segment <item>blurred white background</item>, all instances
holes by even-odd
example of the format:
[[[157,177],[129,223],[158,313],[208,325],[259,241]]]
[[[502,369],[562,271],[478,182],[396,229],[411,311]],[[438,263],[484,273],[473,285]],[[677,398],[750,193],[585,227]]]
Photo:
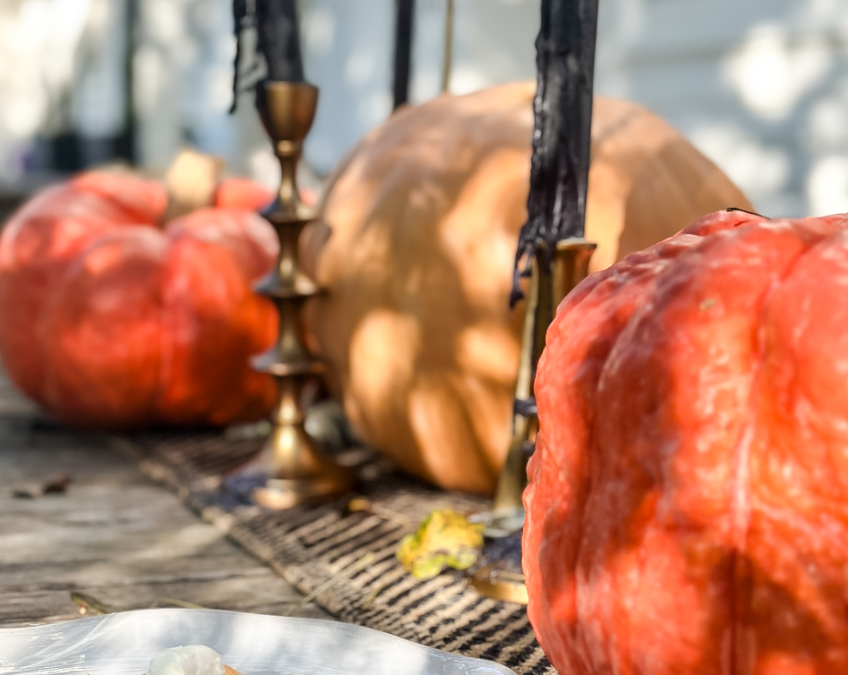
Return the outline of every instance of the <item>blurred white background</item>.
[[[848,211],[848,0],[601,0],[596,71],[596,92],[640,102],[668,120],[730,175],[764,214],[793,216]],[[237,115],[229,116],[234,45],[230,0],[0,0],[0,183],[13,184],[130,154],[145,168],[164,168],[185,142],[225,157],[231,170],[274,184],[276,167],[247,93],[242,95]],[[395,0],[299,0],[306,77],[321,88],[318,116],[306,146],[306,160],[317,174],[326,174],[346,151],[391,113]],[[538,0],[456,0],[449,91],[462,94],[497,83],[535,78],[535,36],[538,29]],[[442,87],[446,0],[416,0],[410,97],[414,104],[438,95]]]

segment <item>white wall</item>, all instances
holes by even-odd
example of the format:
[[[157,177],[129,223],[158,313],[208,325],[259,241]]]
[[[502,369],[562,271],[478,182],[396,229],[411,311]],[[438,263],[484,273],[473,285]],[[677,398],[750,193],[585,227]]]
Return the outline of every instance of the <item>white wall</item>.
[[[455,0],[452,59],[449,89],[452,93],[463,94],[496,84],[535,78],[535,39],[539,25],[538,0]],[[441,92],[445,31],[446,0],[416,0],[416,7],[411,96],[412,102],[423,102]]]
[[[640,102],[670,121],[730,175],[766,215],[788,215],[848,211],[848,0],[601,0],[595,90]],[[122,79],[120,26],[126,0],[0,0],[0,181],[19,174],[33,135],[70,126],[90,135],[113,129],[124,113],[118,92]],[[225,156],[232,170],[250,173],[272,184],[276,179],[276,166],[248,95],[242,96],[238,115],[229,117],[232,50],[230,0],[141,0],[140,44],[135,63],[138,140],[144,165],[165,167],[183,141]],[[300,0],[306,76],[321,88],[318,116],[306,146],[306,158],[319,173],[326,173],[356,141],[390,114],[394,0]],[[463,93],[496,83],[535,77],[534,39],[538,28],[538,0],[456,0],[451,92]],[[446,0],[416,0],[411,100],[420,103],[440,93]]]
[[[392,77],[395,21],[393,0],[300,0],[306,77],[322,89],[317,118],[305,148],[306,156],[319,172],[326,173],[362,136],[389,116],[392,106]],[[494,84],[535,77],[535,52],[533,44],[538,27],[537,0],[456,0],[455,5],[453,54],[450,91],[464,94]],[[444,47],[446,0],[416,0],[410,98],[413,104],[425,101],[441,93]]]
[[[318,172],[326,173],[336,164],[342,153],[352,146],[369,130],[387,118],[392,109],[392,80],[394,25],[394,0],[303,0],[300,4],[305,72],[307,80],[320,87],[319,106],[314,125],[305,145],[306,157]]]
[[[601,37],[598,50],[597,91],[640,101],[670,121],[716,162],[745,190],[756,206],[768,215],[804,215],[848,211],[848,2],[840,0],[601,0]]]
[[[106,135],[122,128],[125,113],[122,95],[123,73],[120,55],[124,49],[121,25],[126,0],[0,0],[0,181],[10,182],[23,174],[34,150],[35,135],[63,132],[76,125],[82,133],[98,134],[101,129]]]
[[[169,164],[180,145],[191,142],[210,152],[231,158],[239,154],[237,126],[227,115],[231,100],[232,62],[234,50],[232,36],[232,13],[227,0],[140,0],[136,55],[134,60],[135,102],[138,128],[137,143],[141,163],[146,166],[161,168]]]
[[[794,216],[848,211],[848,0],[600,0],[595,86],[598,93],[637,101],[664,117],[729,174],[764,214]],[[535,52],[533,44],[538,27],[538,0],[456,0],[456,23],[452,91],[462,93],[499,82],[535,77]],[[441,76],[441,24],[446,0],[418,0],[416,62],[412,99],[422,101],[437,93]]]
[[[181,142],[188,138],[203,149],[226,156],[231,170],[246,172],[271,185],[276,181],[277,166],[258,123],[249,93],[242,95],[235,120],[228,117],[233,49],[229,0],[141,0],[141,40],[135,69],[141,159],[145,165],[158,168],[167,164]],[[392,75],[394,40],[394,0],[300,0],[301,30],[306,78],[321,89],[315,123],[305,145],[305,156],[313,170],[325,175],[358,140],[390,115],[392,106]],[[493,84],[535,77],[534,42],[538,24],[535,0],[457,0],[451,91],[463,93]],[[411,101],[420,103],[440,93],[444,50],[445,0],[418,0],[416,7]],[[205,17],[199,28],[197,16]]]

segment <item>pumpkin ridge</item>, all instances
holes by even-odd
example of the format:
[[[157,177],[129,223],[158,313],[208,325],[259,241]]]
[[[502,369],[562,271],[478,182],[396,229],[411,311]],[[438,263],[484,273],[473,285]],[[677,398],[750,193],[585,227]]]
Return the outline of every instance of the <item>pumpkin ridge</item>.
[[[766,284],[759,297],[754,302],[756,318],[752,320],[754,350],[752,354],[748,400],[741,408],[748,411],[747,419],[741,426],[731,450],[733,464],[730,508],[731,512],[730,561],[728,573],[729,637],[728,654],[730,675],[746,671],[742,661],[745,656],[739,644],[743,627],[741,620],[745,614],[741,603],[750,602],[749,594],[739,591],[751,585],[746,582],[752,574],[752,562],[749,558],[746,547],[752,516],[750,473],[751,454],[759,425],[760,410],[764,384],[763,364],[766,358],[766,345],[762,336],[766,309],[770,298],[774,293],[791,274],[805,254],[809,252],[817,242],[808,242],[789,259],[785,261],[773,279]],[[794,234],[795,230],[788,222],[771,223],[764,217],[742,210],[759,218],[712,236],[736,240],[743,238],[748,232],[757,229],[781,233]]]
[[[730,620],[729,675],[738,675],[741,655],[740,650],[741,615],[739,604],[745,599],[739,592],[746,573],[750,573],[750,564],[744,556],[751,522],[750,465],[752,447],[757,426],[757,412],[760,406],[762,377],[766,346],[762,337],[763,318],[770,297],[778,286],[790,275],[800,259],[810,248],[799,252],[791,263],[787,265],[779,279],[772,281],[763,293],[756,312],[757,319],[754,325],[757,348],[753,368],[748,406],[750,414],[733,447],[734,461],[732,496],[733,549],[731,553],[729,576],[729,615]],[[760,215],[743,209],[733,209],[756,216]],[[743,227],[758,227],[757,223],[744,225]]]
[[[758,337],[760,349],[758,364],[762,372],[757,392],[764,401],[753,418],[761,436],[758,449],[761,463],[764,454],[771,454],[770,449],[779,452],[780,448],[774,444],[777,439],[769,428],[769,417],[783,413],[780,398],[783,386],[788,386],[790,392],[797,388],[804,363],[796,363],[780,344],[779,317],[780,300],[787,301],[783,291],[784,285],[801,283],[795,275],[809,269],[808,257],[824,256],[831,247],[844,247],[846,231],[837,229],[837,219],[830,217],[804,221],[788,220],[775,224],[790,229],[807,245],[769,290],[760,312]],[[809,654],[821,654],[822,643],[828,640],[827,616],[822,616],[817,596],[805,595],[802,587],[793,585],[791,575],[787,580],[785,568],[779,574],[762,569],[763,523],[775,523],[786,517],[786,506],[779,507],[768,499],[775,497],[766,475],[764,485],[754,493],[753,484],[750,491],[753,506],[749,516],[750,522],[756,517],[760,522],[759,539],[754,542],[760,549],[752,551],[750,559],[742,562],[750,570],[748,575],[760,587],[766,586],[770,595],[783,594],[782,602],[789,603],[795,620],[804,626],[809,643]],[[808,556],[810,543],[824,536],[817,526],[801,517],[791,523],[797,537],[800,533],[798,557]],[[793,380],[788,384],[775,379],[775,354],[781,355],[792,363]],[[805,323],[811,316],[806,312],[797,312],[792,320],[796,330],[803,335],[814,329]],[[830,462],[826,441],[819,430],[811,440],[813,448],[822,443],[825,449],[825,461],[834,473],[838,470]],[[811,569],[803,582],[815,587],[820,583]],[[822,501],[822,495],[809,485],[812,492],[804,498]],[[749,605],[750,622],[756,619],[755,611]],[[757,475],[762,482],[765,476],[761,467]],[[762,629],[767,634],[776,629],[770,626]],[[746,543],[751,531],[750,523],[746,535]],[[822,593],[821,587],[813,592]],[[847,553],[843,545],[842,556]],[[801,328],[797,322],[804,322]]]
[[[167,192],[160,184],[153,180],[139,177],[132,174],[116,173],[95,170],[77,175],[64,185],[83,194],[97,198],[110,208],[115,210],[116,214],[125,218],[127,224],[135,224],[155,229],[163,229],[156,224],[167,208]],[[119,197],[117,193],[125,196],[129,193],[136,195],[132,191],[140,189],[146,190],[145,198],[134,204]]]
[[[734,536],[737,553],[744,551],[744,543],[747,539],[751,516],[750,489],[750,453],[757,425],[762,388],[766,383],[762,382],[763,375],[763,365],[766,361],[768,348],[764,334],[767,323],[767,312],[770,299],[780,287],[794,272],[807,254],[820,245],[826,244],[829,239],[839,237],[839,232],[813,240],[817,233],[806,231],[798,234],[807,234],[810,238],[804,248],[797,253],[763,292],[756,311],[755,336],[757,347],[752,376],[749,409],[752,413],[744,429],[740,430],[740,435],[733,452],[737,455],[734,473],[734,518],[736,525]],[[747,223],[732,232],[738,232],[746,228],[759,227],[797,231],[792,221],[771,221],[765,217],[750,211],[735,208],[731,209],[762,218],[760,222],[755,221]],[[739,498],[745,496],[744,503],[740,503]],[[740,489],[744,483],[744,489]]]

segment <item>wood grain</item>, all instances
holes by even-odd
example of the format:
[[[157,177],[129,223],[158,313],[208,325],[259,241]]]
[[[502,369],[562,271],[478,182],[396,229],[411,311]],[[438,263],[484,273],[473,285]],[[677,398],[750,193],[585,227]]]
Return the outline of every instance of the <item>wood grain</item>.
[[[67,432],[41,420],[38,411],[12,388],[0,373],[0,628],[73,619],[81,615],[70,593],[84,593],[110,608],[126,610],[169,605],[169,599],[206,607],[278,615],[295,610],[303,595],[275,573],[183,507],[174,495],[145,478],[134,464],[117,452],[107,438]],[[58,472],[68,472],[73,479],[66,493],[33,499],[13,498],[14,489],[23,484],[39,484]],[[295,615],[329,618],[319,607],[309,603]]]

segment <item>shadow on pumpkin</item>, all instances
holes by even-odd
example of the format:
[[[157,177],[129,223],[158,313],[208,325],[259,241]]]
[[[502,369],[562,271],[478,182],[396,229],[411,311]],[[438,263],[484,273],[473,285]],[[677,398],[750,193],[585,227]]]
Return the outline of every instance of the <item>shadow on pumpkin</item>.
[[[372,134],[338,169],[325,216],[333,232],[322,251],[318,276],[337,265],[346,271],[333,274],[328,293],[310,308],[310,323],[338,380],[332,385],[337,394],[353,386],[356,395],[346,397],[346,411],[353,422],[376,447],[393,457],[406,470],[437,482],[446,474],[461,475],[465,486],[484,493],[492,489],[505,448],[499,442],[506,434],[510,413],[508,404],[499,406],[499,416],[488,412],[496,398],[509,401],[518,353],[516,335],[523,317],[507,308],[509,278],[497,269],[511,269],[515,240],[512,223],[524,220],[526,194],[511,176],[529,171],[526,134],[517,132],[510,143],[487,149],[485,142],[470,152],[463,130],[442,124],[439,109],[430,112],[431,122],[412,129],[401,122],[410,111],[400,111],[377,140]],[[475,126],[482,139],[494,135],[499,118],[482,109]],[[365,195],[352,207],[361,211],[339,213],[334,204],[344,200],[351,190]],[[477,275],[470,277],[459,264],[462,257],[474,257]],[[485,195],[473,196],[474,209],[460,193],[479,191],[481,182],[488,184]],[[459,439],[448,436],[455,428],[474,429],[477,435]],[[426,453],[398,455],[394,447],[426,447]],[[502,306],[490,300],[491,284],[501,285]],[[469,185],[468,175],[479,177]],[[467,451],[456,453],[459,444]]]
[[[691,523],[665,527],[646,521],[656,516],[662,485],[644,483],[641,503],[629,513],[618,513],[612,534],[598,549],[587,545],[602,536],[589,523],[598,523],[587,517],[577,545],[578,564],[573,572],[576,586],[551,584],[545,596],[555,598],[573,591],[578,612],[555,627],[562,643],[554,646],[551,633],[541,636],[542,646],[561,672],[577,675],[605,672],[629,672],[642,675],[673,674],[678,675],[804,673],[835,675],[847,672],[844,577],[835,570],[827,577],[820,574],[812,593],[802,565],[816,567],[813,554],[800,561],[792,579],[776,579],[782,572],[760,551],[759,559],[723,542],[707,526]],[[545,533],[550,542],[556,542],[561,529]],[[780,544],[792,548],[791,540]]]
[[[556,555],[543,570],[543,597],[534,596],[534,624],[544,649],[561,672],[578,675],[602,672],[630,672],[643,675],[684,674],[812,673],[834,675],[846,672],[845,580],[843,567],[831,565],[818,549],[819,543],[804,530],[815,523],[802,523],[788,536],[780,519],[757,518],[759,526],[746,531],[743,542],[735,544],[729,523],[731,508],[722,515],[704,513],[699,519],[670,504],[674,487],[648,467],[629,465],[626,479],[616,470],[599,471],[598,464],[610,459],[595,455],[580,502],[571,504],[566,521],[553,519],[543,524],[541,538]],[[546,626],[539,626],[539,614],[548,614]]]

